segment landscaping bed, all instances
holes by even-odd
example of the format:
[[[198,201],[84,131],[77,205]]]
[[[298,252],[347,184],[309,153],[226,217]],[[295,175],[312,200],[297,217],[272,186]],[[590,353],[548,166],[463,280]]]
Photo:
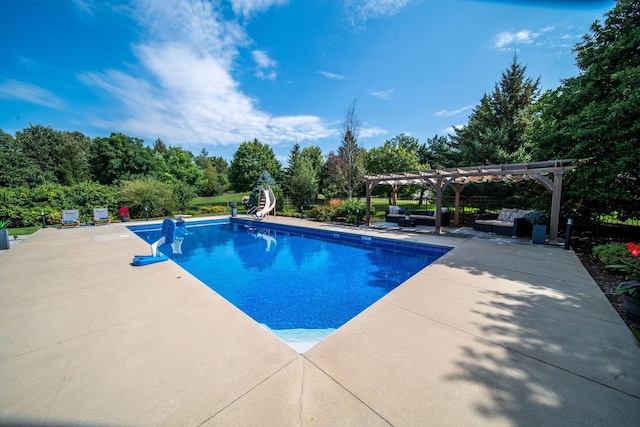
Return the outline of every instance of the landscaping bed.
[[[640,342],[640,324],[634,322],[629,319],[622,305],[622,297],[616,293],[616,289],[619,284],[624,281],[624,277],[620,274],[606,268],[602,262],[595,258],[592,252],[592,248],[597,245],[620,242],[625,243],[628,241],[617,237],[596,237],[590,232],[581,232],[571,237],[571,246],[574,251],[584,266],[593,278],[609,301],[632,331]]]

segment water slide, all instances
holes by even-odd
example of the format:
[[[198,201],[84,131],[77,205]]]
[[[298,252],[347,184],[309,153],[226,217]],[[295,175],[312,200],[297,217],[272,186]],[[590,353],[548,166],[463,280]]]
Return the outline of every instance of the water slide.
[[[261,202],[255,214],[256,217],[262,219],[269,215],[270,212],[275,210],[276,203],[276,199],[274,194],[271,189],[262,189],[261,192]]]

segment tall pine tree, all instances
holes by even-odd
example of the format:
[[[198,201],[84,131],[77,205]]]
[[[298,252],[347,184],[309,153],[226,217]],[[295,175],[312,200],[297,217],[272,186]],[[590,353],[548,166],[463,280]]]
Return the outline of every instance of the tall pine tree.
[[[514,55],[511,65],[502,75],[500,82],[496,83],[494,90],[491,94],[484,94],[479,105],[475,107],[469,118],[469,122],[465,127],[455,128],[455,133],[452,137],[454,149],[459,152],[463,166],[499,164],[526,162],[530,160],[530,155],[527,147],[525,134],[530,123],[532,112],[530,107],[535,103],[539,96],[539,79],[534,80],[526,76],[526,67],[518,63],[517,55]]]

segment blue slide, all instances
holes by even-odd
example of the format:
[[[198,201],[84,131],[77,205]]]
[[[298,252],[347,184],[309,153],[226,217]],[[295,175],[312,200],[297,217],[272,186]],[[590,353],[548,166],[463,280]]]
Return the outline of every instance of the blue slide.
[[[175,238],[176,228],[176,223],[170,219],[164,219],[162,226],[162,237],[157,241],[151,245],[151,255],[137,255],[133,257],[133,266],[141,266],[155,263],[168,260],[168,257],[157,250],[158,246],[164,244],[172,244]]]

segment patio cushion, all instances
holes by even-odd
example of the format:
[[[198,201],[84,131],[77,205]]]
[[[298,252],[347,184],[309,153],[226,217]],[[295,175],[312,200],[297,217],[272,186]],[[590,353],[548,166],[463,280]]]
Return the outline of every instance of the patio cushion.
[[[518,209],[511,209],[503,208],[499,215],[497,219],[500,221],[507,221],[511,220],[512,216],[516,213]]]
[[[532,210],[523,210],[519,209],[512,217],[512,219],[519,218],[525,218],[528,213],[532,212]]]

